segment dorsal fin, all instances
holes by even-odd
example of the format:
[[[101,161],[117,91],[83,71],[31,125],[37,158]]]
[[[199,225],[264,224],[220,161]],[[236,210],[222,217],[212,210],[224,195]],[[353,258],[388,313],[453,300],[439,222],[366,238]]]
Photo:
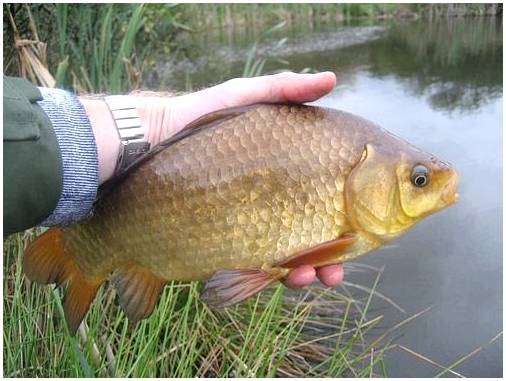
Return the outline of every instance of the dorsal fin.
[[[137,159],[120,173],[100,186],[97,200],[101,198],[125,179],[131,173],[142,164],[151,159],[157,154],[165,149],[178,142],[205,129],[218,125],[228,120],[236,117],[244,113],[253,108],[260,106],[261,104],[256,105],[237,107],[219,110],[202,116],[188,124],[183,129],[164,141],[159,143],[148,152]]]
[[[262,104],[255,104],[257,105],[243,106],[223,109],[210,113],[204,115],[191,122],[183,128],[180,132],[182,132],[188,129],[193,131],[214,126],[227,120],[233,118],[261,105]]]
[[[113,273],[110,280],[116,289],[119,297],[119,303],[130,321],[136,322],[149,316],[152,312],[158,300],[158,298],[166,283],[166,280],[157,276],[147,269],[137,264],[130,264],[123,266]]]

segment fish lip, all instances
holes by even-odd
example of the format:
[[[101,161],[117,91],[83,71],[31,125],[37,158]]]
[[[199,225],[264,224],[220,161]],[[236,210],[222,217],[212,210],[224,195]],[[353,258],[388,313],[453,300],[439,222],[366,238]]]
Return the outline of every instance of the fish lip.
[[[458,179],[459,179],[458,175],[455,171],[454,174],[448,182],[443,190],[441,197],[441,199],[445,204],[450,205],[454,204],[455,203],[459,200],[460,196],[457,190],[458,190]]]

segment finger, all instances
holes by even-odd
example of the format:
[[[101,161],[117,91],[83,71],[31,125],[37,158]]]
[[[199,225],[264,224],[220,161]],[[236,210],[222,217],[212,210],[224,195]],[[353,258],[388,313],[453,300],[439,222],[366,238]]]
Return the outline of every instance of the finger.
[[[316,278],[315,275],[317,274],[313,266],[307,265],[303,265],[291,271],[287,277],[282,281],[286,286],[290,288],[301,288],[306,286],[314,282]]]
[[[299,103],[313,101],[330,92],[335,85],[336,81],[335,73],[325,72],[314,74],[299,74],[287,72],[271,75],[249,78],[236,78],[215,86],[196,92],[176,97],[170,99],[170,110],[177,110],[177,112],[161,113],[168,120],[164,133],[169,136],[178,131],[190,122],[205,114],[229,107],[245,106],[257,103],[279,103],[288,102]]]
[[[344,278],[343,266],[340,264],[336,265],[330,265],[321,267],[316,269],[316,275],[321,282],[326,286],[331,287],[336,285],[342,282]]]
[[[318,99],[332,90],[336,83],[336,78],[334,73],[330,72],[325,72],[314,74],[298,74],[290,72],[251,78],[240,78],[231,80],[208,90],[215,93],[226,107],[244,106],[257,103],[278,103],[289,102],[298,103],[314,101]]]

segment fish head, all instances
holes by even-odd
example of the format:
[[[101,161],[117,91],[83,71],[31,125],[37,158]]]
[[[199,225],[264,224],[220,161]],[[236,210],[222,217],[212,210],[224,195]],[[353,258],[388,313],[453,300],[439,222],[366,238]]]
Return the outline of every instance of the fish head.
[[[381,241],[387,241],[400,235],[422,219],[458,201],[457,185],[458,181],[458,175],[451,165],[399,139],[393,137],[385,142],[366,144],[360,160],[347,177],[345,188],[346,211],[351,223],[354,228],[371,234]]]

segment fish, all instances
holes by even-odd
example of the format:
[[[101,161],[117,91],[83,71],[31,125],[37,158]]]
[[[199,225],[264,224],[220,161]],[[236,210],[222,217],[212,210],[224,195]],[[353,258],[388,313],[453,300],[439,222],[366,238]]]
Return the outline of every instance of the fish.
[[[164,287],[170,281],[206,281],[200,298],[212,307],[223,308],[242,301],[284,278],[296,267],[309,264],[316,267],[350,261],[383,245],[401,235],[427,216],[457,202],[458,173],[451,165],[397,137],[374,123],[353,114],[324,107],[289,104],[257,104],[250,106],[221,110],[201,117],[139,159],[122,174],[102,186],[91,217],[73,225],[48,229],[27,248],[23,262],[24,271],[29,280],[42,284],[56,284],[65,288],[64,313],[70,332],[75,333],[102,284],[107,281],[116,289],[120,305],[130,321],[137,322],[151,314]]]

